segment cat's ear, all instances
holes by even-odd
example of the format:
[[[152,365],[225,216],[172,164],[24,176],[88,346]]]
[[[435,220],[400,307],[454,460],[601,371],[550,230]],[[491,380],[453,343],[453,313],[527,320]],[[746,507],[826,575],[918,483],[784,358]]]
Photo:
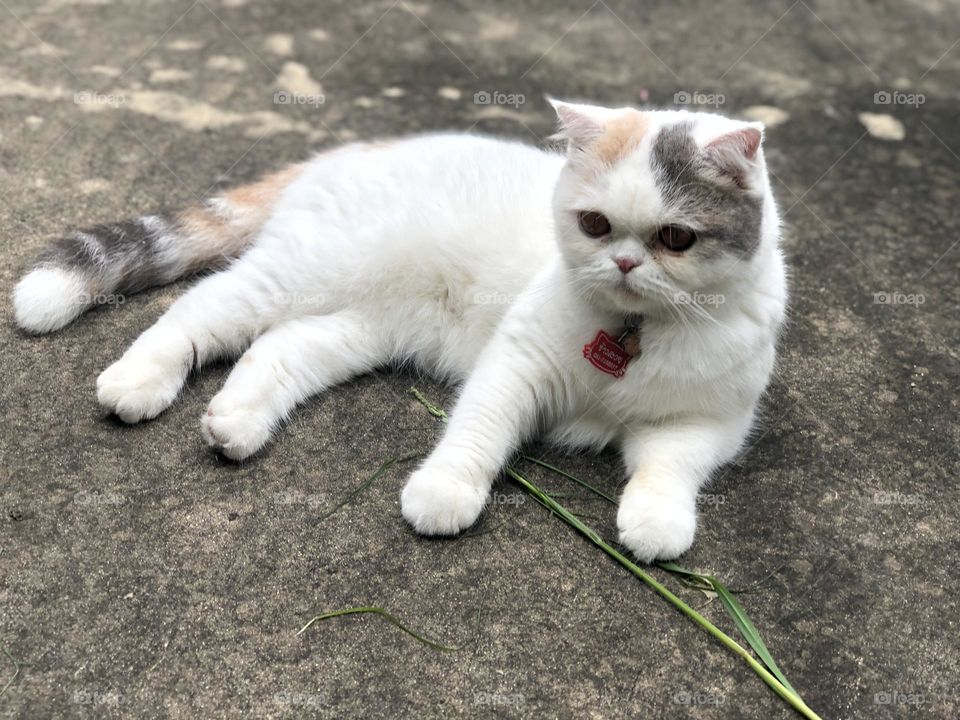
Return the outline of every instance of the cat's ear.
[[[727,132],[709,141],[704,148],[708,157],[723,174],[728,176],[742,187],[747,187],[760,168],[761,164],[760,149],[763,138],[763,125],[759,123],[749,123],[738,129]]]
[[[567,140],[568,160],[576,168],[595,170],[599,167],[611,166],[639,145],[646,134],[649,126],[649,117],[645,113],[629,107],[613,108],[563,102],[548,97],[558,116],[560,130],[552,139]]]
[[[567,140],[573,147],[584,148],[596,140],[603,134],[605,125],[609,112],[606,108],[588,105],[563,102],[554,98],[547,96],[557,115],[559,123],[559,132],[553,137]]]

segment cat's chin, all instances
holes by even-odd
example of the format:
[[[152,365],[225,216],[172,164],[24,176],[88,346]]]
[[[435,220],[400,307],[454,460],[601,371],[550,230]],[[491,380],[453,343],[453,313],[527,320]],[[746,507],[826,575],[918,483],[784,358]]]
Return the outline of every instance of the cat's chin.
[[[635,290],[625,285],[618,285],[603,294],[603,300],[608,310],[618,313],[633,314],[645,314],[654,310],[654,304],[649,296],[641,290]]]

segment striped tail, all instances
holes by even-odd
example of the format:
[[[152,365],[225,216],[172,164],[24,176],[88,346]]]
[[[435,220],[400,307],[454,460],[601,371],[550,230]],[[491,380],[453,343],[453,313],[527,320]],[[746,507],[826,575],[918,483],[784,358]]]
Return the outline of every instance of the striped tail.
[[[13,291],[15,320],[20,327],[32,333],[47,333],[64,327],[94,305],[156,286],[205,269],[221,267],[249,247],[273,210],[282,191],[301,174],[302,166],[294,165],[252,184],[236,188],[206,202],[169,215],[150,215],[116,223],[100,225],[73,232],[51,244],[38,258],[31,270],[22,278]]]

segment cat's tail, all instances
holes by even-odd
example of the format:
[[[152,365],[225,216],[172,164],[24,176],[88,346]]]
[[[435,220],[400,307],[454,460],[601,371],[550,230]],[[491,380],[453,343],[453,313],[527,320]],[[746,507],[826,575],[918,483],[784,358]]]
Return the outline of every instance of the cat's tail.
[[[12,291],[16,324],[28,332],[45,333],[62,328],[95,304],[120,301],[124,295],[167,283],[183,276],[224,265],[248,248],[271,213],[280,194],[302,171],[302,166],[294,165],[252,184],[233,189],[199,204],[174,213],[142,216],[131,220],[100,225],[72,232],[49,245]]]

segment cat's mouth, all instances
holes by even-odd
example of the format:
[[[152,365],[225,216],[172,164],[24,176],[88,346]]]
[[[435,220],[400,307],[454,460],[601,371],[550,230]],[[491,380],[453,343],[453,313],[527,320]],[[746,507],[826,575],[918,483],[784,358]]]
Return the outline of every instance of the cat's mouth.
[[[642,288],[639,288],[627,283],[625,279],[615,283],[608,293],[609,299],[618,310],[625,312],[644,312],[649,304],[649,293]]]
[[[612,288],[607,294],[608,298],[619,311],[631,313],[648,314],[652,316],[663,314],[664,296],[662,291],[629,282],[626,277],[616,282],[612,283]]]
[[[643,289],[632,286],[625,277],[615,284],[615,288],[618,292],[635,300],[641,300],[645,298],[645,293]]]

